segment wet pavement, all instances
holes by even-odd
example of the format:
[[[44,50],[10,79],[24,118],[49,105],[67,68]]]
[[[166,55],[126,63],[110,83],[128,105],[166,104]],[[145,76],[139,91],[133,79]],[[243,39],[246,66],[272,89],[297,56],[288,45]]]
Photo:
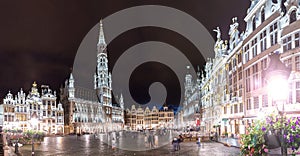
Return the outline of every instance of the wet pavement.
[[[240,144],[238,139],[236,138],[219,138],[218,141],[219,142],[226,144],[230,146],[232,146],[240,148],[241,145]]]
[[[46,137],[44,141],[40,144],[35,146],[35,154],[38,156],[75,156],[82,155],[91,156],[95,155],[120,156],[151,156],[172,155],[176,155],[195,156],[199,155],[224,156],[233,156],[241,154],[238,148],[231,147],[227,147],[220,143],[212,142],[208,142],[202,143],[202,146],[198,148],[196,142],[186,142],[180,143],[181,149],[178,151],[173,151],[171,141],[169,141],[175,134],[170,133],[162,136],[158,135],[156,138],[155,145],[154,149],[150,149],[144,134],[130,135],[123,134],[115,136],[114,134],[106,135],[99,135],[97,138],[93,135],[84,135],[77,138],[77,136],[53,137]],[[31,145],[26,145],[22,147],[21,146],[20,150],[23,156],[31,155]],[[113,137],[117,137],[115,142],[111,141]],[[113,149],[111,145],[118,147]]]

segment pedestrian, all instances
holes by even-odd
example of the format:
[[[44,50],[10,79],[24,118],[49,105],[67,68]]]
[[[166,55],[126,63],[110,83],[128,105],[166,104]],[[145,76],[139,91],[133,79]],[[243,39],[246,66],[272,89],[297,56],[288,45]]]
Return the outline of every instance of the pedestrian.
[[[152,135],[150,131],[148,138],[149,147],[151,150],[154,146],[153,140],[154,140]]]
[[[180,134],[178,138],[178,150],[180,150],[180,143],[183,142],[183,138],[181,134]]]
[[[116,147],[116,141],[114,137],[112,139],[112,149],[113,151]]]
[[[178,146],[179,144],[178,140],[175,136],[175,138],[173,138],[172,143],[173,147],[173,151],[175,151],[179,150]]]
[[[157,135],[153,135],[154,145],[154,147],[158,147],[158,136]]]
[[[199,135],[197,142],[196,142],[198,145],[198,149],[201,145],[201,137]]]
[[[218,134],[219,133],[215,132],[215,141],[218,141]]]

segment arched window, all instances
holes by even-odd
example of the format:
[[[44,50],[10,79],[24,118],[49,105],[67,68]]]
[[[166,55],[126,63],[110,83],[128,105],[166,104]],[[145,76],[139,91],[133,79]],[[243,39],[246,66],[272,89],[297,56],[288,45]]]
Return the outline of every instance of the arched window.
[[[256,22],[255,18],[256,20],[255,15],[252,20],[252,26],[253,32],[256,28]]]
[[[263,7],[261,10],[261,22],[262,24],[265,20],[265,9]]]
[[[297,20],[296,15],[296,10],[293,10],[290,14],[290,24],[296,21]]]

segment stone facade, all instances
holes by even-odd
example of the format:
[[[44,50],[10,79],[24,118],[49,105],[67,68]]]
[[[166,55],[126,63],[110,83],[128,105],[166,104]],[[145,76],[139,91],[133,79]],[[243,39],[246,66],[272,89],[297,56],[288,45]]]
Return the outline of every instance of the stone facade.
[[[284,111],[287,115],[296,116],[300,114],[300,73],[300,15],[299,0],[294,0],[286,1],[282,6],[280,2],[269,0],[252,0],[246,16],[244,19],[246,23],[246,29],[243,33],[239,33],[237,18],[233,18],[230,26],[228,47],[225,40],[224,43],[220,35],[217,35],[217,41],[215,47],[214,46],[216,55],[214,59],[208,59],[205,70],[205,76],[202,76],[201,89],[201,103],[203,110],[203,120],[206,128],[206,132],[217,131],[221,136],[227,133],[235,135],[246,133],[246,128],[262,116],[273,112]],[[262,72],[268,68],[270,60],[269,55],[272,53],[278,53],[282,62],[283,62],[292,70],[288,80],[289,86],[289,97],[282,103],[276,103],[269,94],[267,81]],[[218,27],[215,31],[219,34],[220,31]]]
[[[25,92],[21,89],[15,96],[9,92],[3,100],[3,104],[0,106],[3,111],[3,130],[20,130],[24,131],[31,130],[36,130],[45,132],[47,134],[64,134],[64,110],[61,103],[57,104],[56,100],[57,100],[56,92],[51,90],[49,86],[43,85],[41,87],[41,95],[38,89],[37,84],[33,83],[31,90],[27,96],[26,96]]]
[[[154,105],[151,111],[148,106],[144,109],[141,107],[136,108],[133,104],[130,109],[127,108],[125,112],[125,124],[127,129],[132,130],[154,129],[161,128],[173,128],[174,126],[174,111],[169,109],[165,104],[161,110],[157,109]]]

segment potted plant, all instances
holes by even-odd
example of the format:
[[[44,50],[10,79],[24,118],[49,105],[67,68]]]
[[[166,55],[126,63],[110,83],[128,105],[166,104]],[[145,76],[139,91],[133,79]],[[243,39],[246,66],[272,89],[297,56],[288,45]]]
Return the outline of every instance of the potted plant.
[[[268,153],[274,149],[279,148],[283,146],[286,148],[290,149],[288,154],[295,155],[300,145],[300,117],[287,117],[284,115],[279,115],[272,114],[268,116],[263,120],[256,121],[253,125],[247,129],[248,133],[241,136],[241,151],[243,155],[264,155]],[[276,153],[279,154],[281,153]]]

